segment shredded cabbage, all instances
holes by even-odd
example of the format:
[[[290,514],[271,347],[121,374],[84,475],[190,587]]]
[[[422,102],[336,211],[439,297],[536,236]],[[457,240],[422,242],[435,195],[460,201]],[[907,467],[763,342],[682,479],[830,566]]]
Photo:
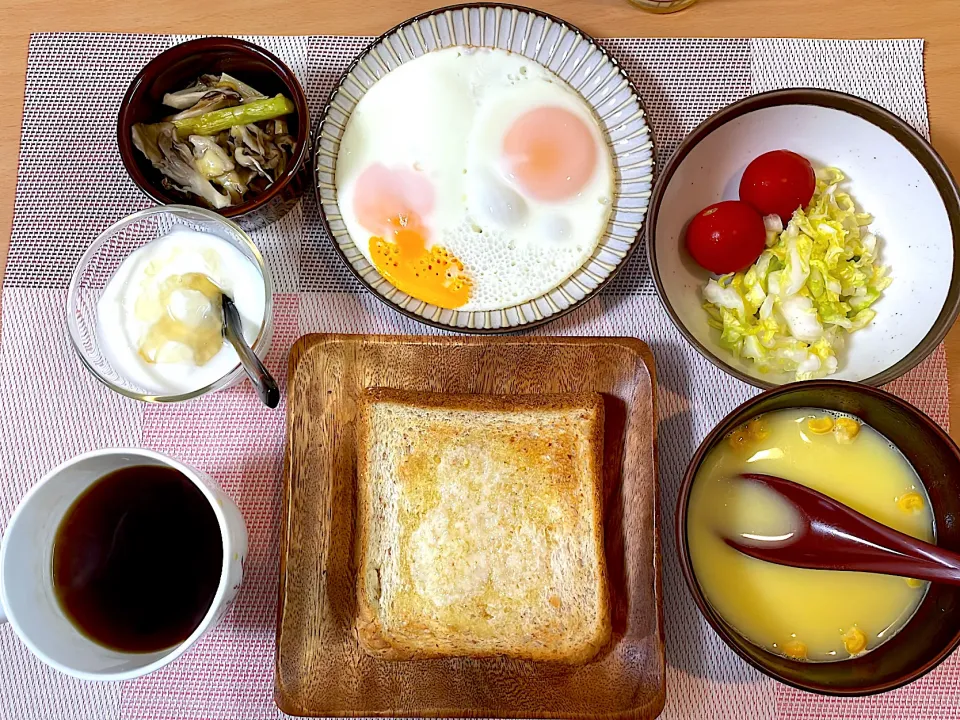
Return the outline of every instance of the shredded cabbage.
[[[885,267],[878,264],[878,238],[868,230],[873,216],[858,211],[850,195],[837,188],[846,177],[835,167],[818,171],[816,191],[808,207],[796,211],[785,229],[777,216],[766,217],[767,246],[755,263],[744,272],[732,273],[709,280],[703,290],[709,325],[720,331],[720,345],[740,357],[752,360],[761,372],[795,373],[797,381],[822,377],[837,372],[837,351],[842,348],[844,335],[866,327],[877,314],[872,306],[892,281]]]

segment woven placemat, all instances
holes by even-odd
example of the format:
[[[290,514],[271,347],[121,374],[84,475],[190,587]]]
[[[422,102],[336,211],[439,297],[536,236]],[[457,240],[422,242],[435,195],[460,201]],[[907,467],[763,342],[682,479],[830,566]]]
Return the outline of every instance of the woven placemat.
[[[273,692],[280,485],[285,413],[263,410],[246,384],[181,406],[149,406],[115,396],[87,375],[69,347],[64,324],[65,291],[75,263],[94,237],[114,221],[149,204],[126,177],[115,147],[114,124],[118,103],[134,74],[152,57],[186,37],[56,33],[31,37],[14,227],[3,291],[0,368],[7,380],[0,389],[0,523],[5,525],[20,497],[49,469],[81,451],[108,446],[143,446],[169,453],[210,473],[239,502],[250,531],[250,550],[242,594],[222,624],[175,664],[144,679],[117,684],[82,683],[57,674],[32,657],[7,626],[0,630],[0,718],[130,718],[193,718],[243,720],[278,717]],[[539,334],[632,335],[650,343],[658,363],[665,607],[668,668],[666,718],[952,718],[960,715],[960,663],[951,660],[911,687],[869,700],[843,701],[800,693],[761,676],[730,653],[699,616],[683,583],[673,547],[672,520],[679,479],[696,445],[725,414],[757,391],[720,372],[694,352],[674,329],[656,298],[643,252],[638,252],[610,286],[583,308],[540,330]],[[816,86],[846,91],[882,104],[928,135],[921,41],[693,40],[610,39],[602,41],[630,73],[647,105],[663,163],[686,134],[713,111],[753,93],[788,86]],[[284,383],[287,351],[297,337],[310,331],[438,333],[392,312],[363,291],[335,255],[321,228],[315,203],[308,197],[282,221],[254,234],[272,269],[276,293],[274,347],[267,363]],[[252,37],[289,63],[306,88],[315,118],[343,69],[368,40],[354,37]],[[946,359],[941,347],[929,360],[890,387],[946,426],[948,418]]]

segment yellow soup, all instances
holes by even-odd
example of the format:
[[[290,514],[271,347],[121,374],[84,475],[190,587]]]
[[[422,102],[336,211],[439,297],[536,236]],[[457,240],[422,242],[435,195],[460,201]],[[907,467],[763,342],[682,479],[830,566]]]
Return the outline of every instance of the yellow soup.
[[[934,525],[928,496],[912,466],[885,437],[854,419],[807,408],[776,411],[761,416],[736,430],[707,455],[693,483],[688,506],[687,534],[694,573],[708,601],[739,633],[757,645],[784,656],[811,661],[837,661],[871,651],[894,635],[910,619],[926,592],[927,584],[904,578],[874,574],[809,570],[785,567],[749,558],[726,545],[721,538],[749,533],[767,536],[790,532],[795,522],[794,508],[761,485],[736,479],[740,473],[749,472],[777,475],[818,490],[888,526],[932,543]]]

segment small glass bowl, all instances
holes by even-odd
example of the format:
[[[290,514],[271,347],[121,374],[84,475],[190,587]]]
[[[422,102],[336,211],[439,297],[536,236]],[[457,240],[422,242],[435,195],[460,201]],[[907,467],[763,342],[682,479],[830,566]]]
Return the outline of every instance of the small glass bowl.
[[[92,244],[76,266],[69,288],[67,299],[67,323],[72,343],[81,361],[98,380],[117,393],[142,401],[164,403],[185,401],[231,386],[245,376],[239,362],[231,371],[214,382],[191,392],[173,395],[158,395],[137,385],[115,370],[101,350],[97,329],[98,302],[106,285],[122,263],[130,254],[152,241],[168,233],[176,226],[185,226],[189,229],[214,235],[231,243],[258,268],[263,278],[265,295],[263,323],[251,349],[263,360],[269,350],[272,337],[272,286],[269,271],[261,254],[249,236],[234,222],[206,209],[182,205],[168,205],[143,210],[121,220],[103,232]]]

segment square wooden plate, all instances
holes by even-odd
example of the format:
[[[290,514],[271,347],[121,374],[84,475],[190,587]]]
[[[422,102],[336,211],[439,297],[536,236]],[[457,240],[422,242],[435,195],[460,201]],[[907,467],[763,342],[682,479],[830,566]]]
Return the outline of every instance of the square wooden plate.
[[[288,395],[288,438],[285,462],[276,671],[276,703],[285,713],[304,716],[391,716],[531,718],[653,718],[663,709],[665,673],[662,622],[653,358],[645,343],[627,338],[440,337],[311,335],[301,338],[291,350]],[[356,398],[363,388],[373,386],[456,393],[531,394],[598,390],[605,399],[604,492],[605,545],[611,588],[613,639],[594,661],[577,667],[500,658],[391,662],[374,659],[360,650],[353,627],[356,608],[353,551],[356,471],[354,437]]]

